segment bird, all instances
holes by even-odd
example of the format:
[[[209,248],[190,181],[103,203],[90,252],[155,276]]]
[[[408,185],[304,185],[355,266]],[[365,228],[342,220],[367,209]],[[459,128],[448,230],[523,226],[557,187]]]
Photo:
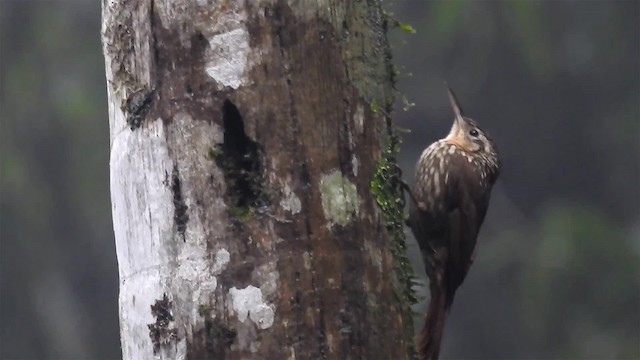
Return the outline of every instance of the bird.
[[[487,132],[483,130],[475,120],[465,116],[453,90],[447,86],[448,98],[454,113],[454,121],[447,136],[429,145],[422,153],[416,165],[413,184],[410,189],[411,198],[408,223],[419,245],[429,280],[430,299],[424,326],[417,339],[417,350],[422,360],[438,360],[445,322],[453,302],[455,293],[464,280],[474,259],[477,237],[486,214],[490,199],[492,188],[500,173],[501,162],[496,145]]]

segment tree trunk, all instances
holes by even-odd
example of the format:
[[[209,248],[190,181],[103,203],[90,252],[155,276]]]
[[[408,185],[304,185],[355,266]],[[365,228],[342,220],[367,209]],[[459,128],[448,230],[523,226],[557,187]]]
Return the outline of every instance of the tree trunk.
[[[385,32],[386,20],[378,1],[323,1],[103,0],[103,36],[109,104],[111,144],[111,196],[120,281],[119,303],[123,359],[353,359],[407,359],[413,356],[409,282],[403,251],[401,197],[394,180],[393,154],[395,146],[388,113],[393,102],[393,75]]]

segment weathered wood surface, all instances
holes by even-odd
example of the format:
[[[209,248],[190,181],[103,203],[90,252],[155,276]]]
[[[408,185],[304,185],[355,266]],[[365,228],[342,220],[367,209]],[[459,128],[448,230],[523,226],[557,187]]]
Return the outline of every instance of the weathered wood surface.
[[[384,141],[385,111],[374,111],[392,100],[392,76],[383,24],[384,16],[377,1],[320,1],[316,2],[177,0],[103,0],[103,33],[111,133],[111,188],[114,226],[120,275],[120,323],[124,359],[354,359],[407,359],[410,345],[400,303],[394,292],[394,260],[389,249],[383,218],[369,191]]]

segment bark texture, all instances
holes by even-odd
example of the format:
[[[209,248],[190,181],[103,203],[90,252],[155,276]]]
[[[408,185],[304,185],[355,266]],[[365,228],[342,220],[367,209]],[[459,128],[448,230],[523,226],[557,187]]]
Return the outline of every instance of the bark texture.
[[[103,0],[103,36],[110,115],[112,208],[120,275],[120,318],[123,359],[163,358],[168,359],[408,359],[411,355],[410,319],[389,236],[387,220],[371,194],[371,182],[378,171],[388,128],[388,110],[393,100],[393,80],[384,28],[385,17],[377,1],[323,1]]]

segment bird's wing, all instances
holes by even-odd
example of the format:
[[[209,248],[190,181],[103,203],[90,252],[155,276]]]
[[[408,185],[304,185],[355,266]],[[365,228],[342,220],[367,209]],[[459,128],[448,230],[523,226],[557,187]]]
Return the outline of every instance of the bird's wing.
[[[453,159],[452,165],[458,171],[453,171],[450,186],[447,187],[449,208],[448,213],[448,235],[449,259],[447,267],[447,279],[449,287],[455,291],[464,280],[473,261],[478,233],[486,211],[487,204],[484,198],[480,198],[476,195],[481,193],[485,190],[481,188],[480,179],[468,164],[466,159],[461,157]]]
[[[473,261],[478,231],[476,219],[476,210],[474,205],[464,204],[463,205],[449,212],[448,220],[449,222],[449,231],[448,235],[449,243],[449,260],[447,264],[447,272],[448,288],[454,290],[458,288],[464,280]]]

